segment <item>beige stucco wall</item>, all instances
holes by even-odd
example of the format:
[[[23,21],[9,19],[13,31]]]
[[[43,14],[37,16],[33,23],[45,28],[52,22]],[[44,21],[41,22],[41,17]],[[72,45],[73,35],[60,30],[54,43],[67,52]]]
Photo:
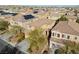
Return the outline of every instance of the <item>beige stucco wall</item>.
[[[53,48],[53,44],[56,45],[60,46],[60,47],[64,46],[64,44],[55,42],[54,41],[50,41],[50,45],[49,48]]]
[[[54,32],[55,34],[55,36],[52,36],[51,34],[51,38],[53,38],[62,39],[69,40],[79,42],[79,36],[75,35],[68,34],[64,33],[57,32],[57,31],[52,31],[52,34]],[[57,33],[60,34],[60,37],[57,37]],[[66,37],[62,38],[62,34],[66,35],[64,36]],[[68,39],[67,38],[67,36],[70,36],[70,38]],[[74,38],[77,37],[77,39]]]
[[[53,41],[54,38],[59,39],[68,40],[73,41],[77,43],[79,43],[79,36],[75,35],[68,34],[64,33],[61,33],[56,31],[52,31],[53,34],[53,32],[56,33],[55,36],[52,36],[51,34],[50,44],[49,48],[52,48],[53,43],[55,45],[56,45],[64,46],[65,45],[61,43],[57,43]],[[61,34],[60,35],[60,37],[57,37],[57,33]],[[65,36],[65,38],[62,38],[62,34],[66,35]],[[67,35],[70,36],[70,39],[67,39]],[[77,37],[77,39],[74,38]]]

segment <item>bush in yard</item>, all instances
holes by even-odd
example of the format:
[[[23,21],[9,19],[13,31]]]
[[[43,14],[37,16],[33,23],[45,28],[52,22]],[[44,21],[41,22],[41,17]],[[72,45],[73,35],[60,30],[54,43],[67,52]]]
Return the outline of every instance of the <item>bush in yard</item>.
[[[79,18],[75,21],[78,23],[79,23]]]
[[[30,48],[28,49],[32,52],[35,52],[39,50],[41,46],[43,46],[44,41],[45,43],[46,38],[43,34],[43,30],[39,28],[40,29],[36,29],[32,31],[29,33],[29,37],[28,38],[31,44],[30,43]]]
[[[9,25],[10,24],[6,21],[0,20],[0,30],[2,31],[7,29]]]

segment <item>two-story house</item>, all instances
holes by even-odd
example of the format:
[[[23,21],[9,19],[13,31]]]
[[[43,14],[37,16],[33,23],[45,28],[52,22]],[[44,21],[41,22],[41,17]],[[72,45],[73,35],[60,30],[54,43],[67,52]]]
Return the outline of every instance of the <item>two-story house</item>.
[[[67,40],[77,42],[79,42],[79,24],[75,23],[77,22],[71,21],[73,22],[63,21],[59,21],[59,22],[56,26],[51,29],[51,32],[50,45],[51,50],[54,43],[53,44],[53,40],[59,39],[58,40],[62,41],[60,40]]]

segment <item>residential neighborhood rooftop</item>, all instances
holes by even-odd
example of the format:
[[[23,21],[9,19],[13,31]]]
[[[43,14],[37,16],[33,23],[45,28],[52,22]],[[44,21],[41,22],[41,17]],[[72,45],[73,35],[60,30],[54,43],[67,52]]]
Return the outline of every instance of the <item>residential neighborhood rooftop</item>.
[[[76,28],[78,27],[76,27],[71,24],[69,26],[68,21],[59,21],[59,23],[51,30],[54,31],[58,31],[58,32],[70,34],[74,35],[78,35],[79,37],[79,32],[74,29]],[[72,26],[72,27],[71,28],[71,26]]]

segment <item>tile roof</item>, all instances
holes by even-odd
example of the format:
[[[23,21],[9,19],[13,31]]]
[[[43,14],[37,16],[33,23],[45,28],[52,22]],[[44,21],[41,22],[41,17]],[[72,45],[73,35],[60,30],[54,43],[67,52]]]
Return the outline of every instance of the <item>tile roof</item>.
[[[73,35],[79,35],[79,32],[74,29],[74,28],[78,28],[77,27],[70,25],[69,25],[67,21],[61,21],[51,30],[53,31],[57,31],[63,33],[65,33]],[[72,27],[71,28],[71,26],[72,26]]]
[[[33,22],[30,24],[29,25],[34,27],[37,28],[38,28],[46,24],[52,24],[52,20],[44,19],[40,19],[38,20],[34,22]]]

